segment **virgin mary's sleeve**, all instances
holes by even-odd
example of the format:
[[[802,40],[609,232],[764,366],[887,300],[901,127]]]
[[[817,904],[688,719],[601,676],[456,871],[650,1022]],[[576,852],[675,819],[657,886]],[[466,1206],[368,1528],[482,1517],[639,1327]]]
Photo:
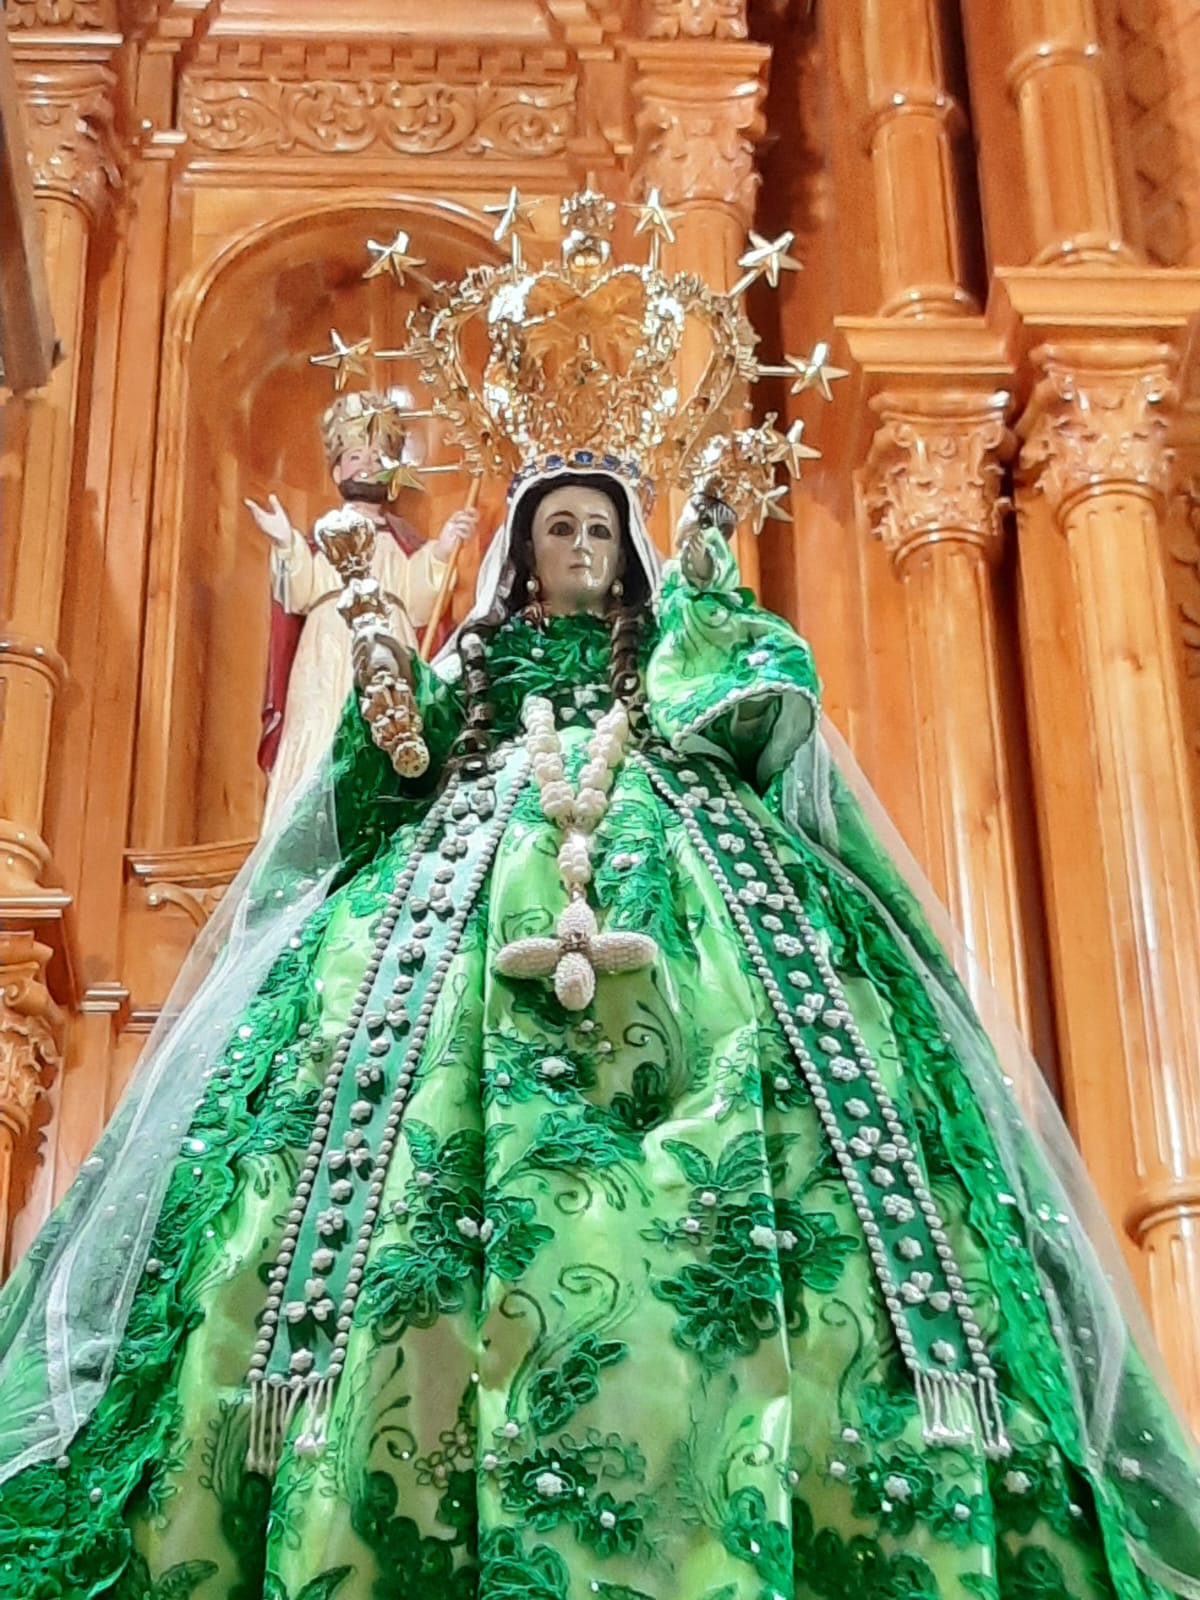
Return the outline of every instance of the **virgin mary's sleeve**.
[[[360,709],[357,689],[352,691],[344,704],[333,743],[333,784],[339,841],[343,857],[354,871],[371,859],[397,826],[423,810],[439,779],[462,725],[462,708],[458,685],[439,677],[426,662],[415,656],[411,660],[417,708],[423,723],[422,736],[430,752],[429,768],[419,779],[407,780],[398,776],[388,756],[376,745]]]
[[[712,530],[704,537],[712,565],[711,577],[701,586],[687,580],[677,559],[667,563],[657,603],[657,636],[646,670],[648,716],[657,733],[676,751],[722,754],[762,791],[812,736],[820,711],[820,688],[809,647],[784,620],[760,608],[749,590],[741,587],[735,559],[720,535]]]

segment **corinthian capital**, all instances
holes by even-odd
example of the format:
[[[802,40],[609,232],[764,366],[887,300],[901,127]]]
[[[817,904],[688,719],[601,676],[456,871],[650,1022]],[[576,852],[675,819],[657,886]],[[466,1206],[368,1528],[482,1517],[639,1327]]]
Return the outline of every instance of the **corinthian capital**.
[[[82,206],[93,219],[104,209],[113,186],[119,181],[118,151],[113,129],[113,74],[97,64],[24,63],[19,82],[25,111],[25,125],[35,187],[39,194],[56,194]]]
[[[765,94],[764,69],[770,52],[754,44],[718,44],[711,41],[642,44],[633,50],[640,73],[635,83],[637,145],[636,182],[643,194],[656,187],[667,206],[699,201],[729,206],[744,226],[752,220],[759,179],[754,160],[754,145],[766,129],[762,106]]]
[[[37,1099],[59,1066],[62,1013],[44,985],[44,970],[52,952],[26,931],[0,931],[0,1126],[8,1128],[15,1144],[29,1135]]]
[[[1161,499],[1169,488],[1171,454],[1166,444],[1170,410],[1177,393],[1172,382],[1173,354],[1167,345],[1138,341],[1103,347],[1057,345],[1040,347],[1032,357],[1042,372],[1019,428],[1023,441],[1021,465],[1058,512],[1083,495],[1122,489],[1135,489]]]
[[[858,482],[860,503],[873,532],[885,542],[898,571],[915,550],[934,543],[957,543],[978,549],[990,559],[1000,552],[1006,503],[1000,493],[1003,465],[1011,451],[1011,437],[1004,421],[1010,396],[999,390],[985,396],[882,393],[872,402],[880,420]]]

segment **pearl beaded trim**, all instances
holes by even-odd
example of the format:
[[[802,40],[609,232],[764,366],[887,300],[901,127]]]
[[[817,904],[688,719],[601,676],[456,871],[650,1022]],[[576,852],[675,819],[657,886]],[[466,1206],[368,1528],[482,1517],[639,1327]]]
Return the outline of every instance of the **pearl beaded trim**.
[[[658,793],[675,809],[729,911],[803,1077],[861,1223],[875,1274],[903,1357],[912,1375],[929,1442],[949,1444],[979,1440],[991,1456],[1009,1453],[992,1368],[944,1224],[895,1103],[857,1027],[839,979],[802,904],[762,828],[716,762],[703,762],[704,781],[671,753],[662,768],[635,754]],[[724,862],[745,853],[748,843],[763,865],[732,880]],[[786,996],[776,971],[780,957],[793,964],[785,978],[800,996]],[[811,1048],[805,1030],[821,1028]],[[947,1338],[956,1320],[960,1337]]]
[[[302,1400],[306,1408],[294,1448],[306,1454],[323,1447],[334,1385],[344,1366],[350,1333],[389,1170],[438,998],[505,828],[529,775],[523,752],[510,746],[494,758],[500,777],[485,774],[467,784],[454,775],[417,833],[410,856],[387,900],[374,943],[319,1097],[314,1126],[270,1279],[248,1378],[252,1404],[248,1467],[271,1475]]]

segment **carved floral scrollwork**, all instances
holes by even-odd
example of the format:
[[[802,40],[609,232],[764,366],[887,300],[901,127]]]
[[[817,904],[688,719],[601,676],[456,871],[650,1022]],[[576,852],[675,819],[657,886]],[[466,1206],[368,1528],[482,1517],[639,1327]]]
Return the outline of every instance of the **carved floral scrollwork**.
[[[64,1016],[44,984],[44,970],[52,951],[26,931],[0,932],[0,1124],[8,1128],[16,1141],[25,1137],[31,1128],[37,1099],[50,1083],[61,1062],[60,1036]]]
[[[881,419],[859,482],[860,503],[873,532],[884,541],[898,568],[917,548],[932,543],[956,542],[977,547],[992,559],[1001,549],[1006,501],[1001,492],[1004,461],[1011,452],[1011,437],[1005,423],[1006,394],[992,395],[987,402],[945,400],[917,411],[887,393],[874,403]]]
[[[4,10],[8,26],[13,29],[68,28],[83,30],[104,28],[112,24],[102,0],[10,0]]]
[[[686,37],[691,38],[707,37],[742,40],[749,36],[746,0],[647,0],[645,19],[646,36],[653,39]]]
[[[575,80],[549,85],[447,85],[428,83],[325,80],[294,83],[267,80],[235,81],[186,75],[181,88],[180,125],[194,146],[220,154],[362,153],[376,146],[404,155],[456,155],[492,157],[541,157],[562,154],[574,129]]]
[[[1167,444],[1170,406],[1176,397],[1166,347],[1151,346],[1115,353],[1112,363],[1101,366],[1051,347],[1035,353],[1034,359],[1042,366],[1044,376],[1036,387],[1022,429],[1025,438],[1020,463],[1057,510],[1081,494],[1119,487],[1140,488],[1162,499],[1169,490],[1172,456]]]

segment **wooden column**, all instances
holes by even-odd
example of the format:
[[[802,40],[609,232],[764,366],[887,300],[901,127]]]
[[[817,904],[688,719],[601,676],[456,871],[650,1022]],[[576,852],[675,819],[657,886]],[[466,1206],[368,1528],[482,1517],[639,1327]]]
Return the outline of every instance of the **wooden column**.
[[[970,65],[973,111],[977,122],[987,227],[993,259],[1007,265],[1129,261],[1134,258],[1123,216],[1121,184],[1095,0],[1013,0],[1002,6],[991,0],[964,0],[963,15]]]
[[[972,206],[961,181],[958,144],[967,137],[967,121],[956,98],[943,44],[955,20],[941,0],[858,0],[855,51],[875,188],[879,299],[874,316],[842,323],[852,355],[860,365],[877,426],[857,482],[872,530],[884,540],[904,596],[903,632],[897,629],[897,671],[907,671],[914,738],[922,863],[981,967],[971,976],[974,995],[982,1003],[982,980],[990,979],[1028,1036],[1031,1029],[1027,952],[1019,887],[1012,776],[1007,758],[994,570],[1004,545],[1000,477],[1011,443],[1006,426],[1008,363],[965,330],[978,308],[969,284]],[[880,589],[879,613],[891,616],[893,600]]]
[[[1011,777],[1006,753],[999,677],[993,570],[1003,545],[1002,463],[1009,451],[1006,393],[912,393],[882,392],[872,403],[880,420],[860,482],[865,510],[892,556],[893,568],[903,588],[909,623],[909,687],[919,755],[917,775],[923,831],[922,861],[983,971],[972,976],[976,1000],[982,999],[977,978],[990,976],[1028,1035],[1030,1023],[1025,950],[1021,921]]]
[[[861,0],[861,32],[868,109],[864,129],[874,173],[882,315],[953,315],[978,309],[965,284],[963,253],[959,235],[960,197],[956,176],[955,142],[967,132],[964,114],[948,87],[941,46],[943,0]]]
[[[3,382],[13,393],[22,393],[45,385],[54,364],[54,334],[42,260],[28,149],[7,30],[0,25],[0,236],[6,243],[0,255],[0,366]]]
[[[739,276],[738,258],[744,253],[760,179],[754,161],[754,143],[766,129],[762,111],[769,49],[725,35],[703,39],[695,37],[701,23],[685,27],[686,18],[679,30],[693,36],[656,40],[630,47],[638,71],[634,86],[638,142],[633,183],[639,198],[657,188],[664,205],[677,212],[675,244],[663,250],[664,268],[694,272],[716,290],[726,290]],[[740,531],[734,543],[745,584],[757,589],[759,581],[758,549],[753,536]],[[708,352],[684,347],[683,381],[694,381]],[[711,8],[709,33],[717,28],[716,8]],[[654,7],[662,31],[664,6]]]
[[[113,909],[121,906],[147,598],[143,580],[150,538],[150,505],[160,371],[172,165],[179,139],[168,129],[174,80],[171,54],[146,52],[139,60],[134,110],[141,137],[126,158],[122,189],[121,273],[113,291],[122,349],[111,390],[107,445],[107,479],[97,493],[102,542],[95,555],[98,579],[107,594],[89,635],[72,644],[86,659],[76,665],[87,675],[89,695],[80,697],[74,745],[90,773],[86,801],[66,820],[74,861],[62,860],[78,887],[77,929],[81,968],[79,1004],[64,1057],[64,1088],[86,1078],[87,1088],[63,1094],[48,1156],[52,1186],[47,1202],[60,1196],[95,1143],[111,1109],[114,1085],[110,1069],[116,1036],[128,1017],[123,922]],[[128,352],[152,352],[152,360],[128,360]]]
[[[1156,341],[1045,345],[1033,355],[1041,375],[1024,421],[1021,576],[1030,674],[1030,707],[1070,1119],[1089,1167],[1113,1218],[1144,1255],[1144,1277],[1158,1338],[1194,1421],[1200,1421],[1200,974],[1200,853],[1187,785],[1184,739],[1163,572],[1159,517],[1168,478],[1165,410],[1172,399],[1170,350]]]
[[[7,713],[0,727],[0,891],[37,882],[49,857],[41,836],[51,719],[63,668],[57,648],[68,534],[88,278],[89,239],[97,214],[105,202],[113,172],[108,142],[112,118],[110,73],[101,66],[44,63],[33,68],[17,65],[25,106],[53,319],[64,355],[43,391],[9,403],[21,409],[23,444],[13,573],[0,627],[0,689]]]
[[[7,447],[17,458],[5,464],[18,497],[6,529],[15,542],[0,626],[0,922],[0,1199],[0,1263],[5,1255],[8,1231],[8,1188],[15,1148],[31,1129],[32,1100],[60,1060],[62,1013],[49,989],[62,993],[70,963],[61,920],[70,897],[48,880],[49,851],[42,836],[52,720],[66,671],[57,645],[71,522],[80,393],[88,378],[84,366],[91,234],[114,176],[110,139],[112,75],[101,64],[58,59],[16,63],[26,120],[52,316],[64,355],[43,390],[8,402]],[[46,975],[52,961],[59,965],[53,985]]]

